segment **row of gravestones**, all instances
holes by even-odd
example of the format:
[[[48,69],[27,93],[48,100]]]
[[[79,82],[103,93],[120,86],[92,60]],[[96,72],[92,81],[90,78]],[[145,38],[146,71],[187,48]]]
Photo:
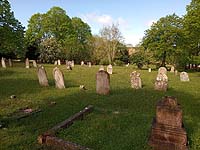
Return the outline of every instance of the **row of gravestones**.
[[[109,75],[108,71],[104,71],[104,68],[100,67],[100,68],[96,75],[96,92],[99,94],[106,95],[110,93],[110,73]],[[162,68],[159,68],[157,77],[156,78],[155,84],[154,86],[155,90],[164,91],[166,91],[168,87],[168,82],[167,71],[165,67],[160,67]],[[131,80],[131,87],[135,89],[139,89],[142,88],[142,82],[140,77],[140,73],[139,73],[135,71],[130,74]],[[180,80],[183,81],[189,81],[189,77],[187,73],[185,72],[181,72],[180,75]]]

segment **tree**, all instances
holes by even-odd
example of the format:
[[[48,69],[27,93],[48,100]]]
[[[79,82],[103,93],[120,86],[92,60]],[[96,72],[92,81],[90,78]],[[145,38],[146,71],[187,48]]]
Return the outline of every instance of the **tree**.
[[[151,28],[145,31],[145,35],[143,38],[142,42],[142,46],[147,49],[154,52],[154,55],[157,60],[161,61],[161,66],[165,66],[166,60],[167,60],[171,63],[177,63],[176,60],[177,56],[182,53],[183,33],[183,27],[182,18],[179,17],[175,14],[171,15],[168,15],[165,17],[160,18],[157,22],[152,25]]]
[[[5,57],[12,57],[16,56],[19,57],[23,57],[25,52],[24,49],[24,28],[20,22],[16,19],[15,20],[14,14],[11,10],[11,8],[9,2],[6,0],[1,0],[0,3],[0,42],[1,40],[0,47],[0,55],[4,56]]]
[[[105,49],[105,50],[107,54],[108,60],[110,64],[113,63],[115,57],[117,46],[122,40],[122,36],[120,31],[118,27],[118,25],[112,24],[112,26],[107,26],[103,27],[100,31],[100,35],[104,40],[106,44]]]
[[[60,57],[61,50],[61,46],[60,45],[56,40],[55,38],[48,38],[50,39],[46,39],[40,43],[40,53],[39,58],[40,58],[42,62],[51,63],[52,63]]]
[[[185,37],[187,37],[187,42],[185,42],[185,48],[189,50],[190,57],[191,56],[199,56],[200,54],[200,21],[200,1],[198,0],[192,0],[190,4],[191,5],[188,5],[186,9],[187,11],[186,15],[184,17],[184,23]]]

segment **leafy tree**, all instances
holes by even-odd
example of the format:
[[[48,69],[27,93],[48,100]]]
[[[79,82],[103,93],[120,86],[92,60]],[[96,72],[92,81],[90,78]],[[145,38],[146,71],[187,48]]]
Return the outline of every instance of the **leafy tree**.
[[[4,56],[5,57],[12,57],[16,56],[18,57],[23,56],[25,52],[24,49],[24,28],[20,22],[16,19],[15,20],[14,14],[11,10],[11,8],[9,2],[6,0],[0,0],[0,42],[1,40],[0,47],[0,55]]]
[[[154,52],[154,57],[158,60],[162,62],[161,65],[161,66],[165,66],[166,60],[167,60],[172,63],[177,63],[176,60],[177,56],[178,56],[182,53],[183,33],[183,29],[182,18],[179,17],[175,14],[171,15],[168,15],[165,17],[160,18],[157,22],[152,25],[151,28],[145,31],[145,35],[142,41],[142,46],[149,50]]]
[[[56,40],[55,38],[48,38],[50,39],[46,39],[40,43],[40,53],[39,57],[42,62],[51,63],[52,63],[60,57],[61,50],[61,46],[60,45]]]
[[[120,31],[117,25],[113,24],[111,25],[113,26],[106,26],[101,29],[100,32],[101,37],[103,38],[106,44],[105,45],[105,50],[107,54],[108,59],[110,64],[113,63],[115,56],[118,44],[122,41],[122,36]]]
[[[187,11],[186,15],[184,17],[184,21],[185,37],[187,37],[187,42],[185,42],[185,48],[189,50],[189,55],[192,56],[196,56],[200,55],[200,22],[200,1],[198,0],[192,0],[190,4],[191,5],[188,5],[186,9]]]
[[[128,63],[129,61],[129,55],[126,45],[122,44],[123,43],[118,43],[118,44],[115,57],[115,63],[117,59],[118,60],[124,63]]]

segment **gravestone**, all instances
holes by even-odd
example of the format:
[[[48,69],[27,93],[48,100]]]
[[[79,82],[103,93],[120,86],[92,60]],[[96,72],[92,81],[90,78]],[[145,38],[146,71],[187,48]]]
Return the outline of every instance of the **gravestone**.
[[[142,88],[142,84],[140,76],[140,73],[135,71],[130,74],[131,80],[131,87],[135,89],[139,89]]]
[[[58,62],[58,65],[61,65],[61,62],[59,58],[57,62]]]
[[[96,77],[96,93],[102,95],[108,95],[110,92],[110,76],[107,71],[101,70],[97,72]]]
[[[187,81],[185,82],[190,81],[189,79],[189,77],[187,72],[181,72],[180,75],[180,80],[183,81]]]
[[[1,62],[3,68],[6,68],[5,58],[2,57]]]
[[[54,61],[54,65],[57,65],[59,63],[56,61]]]
[[[74,60],[72,60],[71,63],[71,67],[74,67]]]
[[[81,61],[81,66],[84,66],[84,61]]]
[[[130,66],[129,65],[129,64],[130,63],[126,64],[126,67]]]
[[[150,137],[148,142],[150,146],[157,150],[188,150],[187,134],[184,128],[183,129],[183,124],[182,117],[183,119],[181,107],[177,102],[176,97],[166,96],[163,98],[157,103],[156,110],[156,116],[153,120]]]
[[[29,59],[27,57],[25,61],[25,66],[27,69],[30,68],[29,63]]]
[[[34,61],[31,63],[33,63],[33,67],[37,68],[37,65],[36,60],[32,60]]]
[[[166,74],[167,74],[167,69],[164,67],[160,67],[158,71],[158,75],[159,73]]]
[[[72,62],[67,60],[66,60],[66,66],[67,70],[72,70]]]
[[[174,72],[176,76],[178,75],[178,71],[176,69],[175,72]]]
[[[175,68],[176,67],[172,66],[170,72],[173,73],[175,72]]]
[[[43,66],[39,66],[37,70],[38,80],[39,78],[39,84],[42,86],[49,86],[46,72],[44,67]]]
[[[91,67],[92,66],[91,62],[88,62],[88,67]]]
[[[9,57],[8,62],[10,67],[12,67],[12,61]]]
[[[159,73],[156,78],[155,84],[154,87],[155,90],[163,91],[167,91],[168,85],[168,78],[166,74]]]
[[[104,66],[102,64],[99,69],[99,71],[102,70],[104,70]]]
[[[113,69],[111,64],[107,66],[107,72],[110,74],[112,74]]]
[[[55,84],[56,88],[61,89],[65,88],[64,80],[64,76],[62,72],[61,72],[59,68],[55,67],[53,70],[53,75],[55,82]]]
[[[151,72],[151,68],[148,68],[148,72]]]

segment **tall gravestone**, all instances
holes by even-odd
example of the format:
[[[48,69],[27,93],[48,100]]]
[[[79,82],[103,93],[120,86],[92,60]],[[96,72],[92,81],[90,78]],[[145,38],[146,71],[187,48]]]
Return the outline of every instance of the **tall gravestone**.
[[[113,70],[113,68],[111,64],[107,66],[107,72],[110,74],[112,74]]]
[[[156,150],[188,150],[187,134],[183,126],[183,124],[182,117],[183,119],[181,107],[177,102],[176,98],[174,97],[167,96],[163,98],[157,103],[156,110],[156,116],[153,120],[150,137],[149,140],[149,145],[153,147]]]
[[[74,67],[74,60],[72,60],[71,63],[71,67]]]
[[[1,62],[3,68],[6,68],[5,58],[2,57]]]
[[[8,59],[9,67],[12,67],[12,60],[10,58]]]
[[[159,73],[163,74],[167,74],[167,69],[164,67],[160,67],[158,71],[158,75]]]
[[[28,57],[27,59],[26,57],[25,64],[25,68],[28,68],[26,69],[30,68],[29,61]]]
[[[130,74],[131,80],[131,87],[135,89],[139,89],[142,88],[142,82],[140,77],[140,73],[135,71]]]
[[[37,65],[36,60],[32,60],[34,61],[31,63],[33,63],[33,67],[37,68]]]
[[[181,72],[180,75],[180,80],[185,82],[186,80],[186,82],[191,80],[189,80],[189,77],[187,72]]]
[[[38,80],[39,78],[39,84],[42,86],[49,86],[46,72],[45,68],[43,66],[39,66],[37,70]]]
[[[59,58],[57,62],[58,62],[58,65],[61,65],[61,62]]]
[[[56,88],[61,89],[65,88],[64,80],[64,76],[62,72],[61,72],[59,68],[55,67],[53,70],[53,75],[55,82],[55,84]]]
[[[159,73],[156,78],[155,84],[154,87],[155,90],[163,91],[167,91],[168,85],[168,78],[166,74],[160,73]]]
[[[110,75],[106,72],[108,71],[101,70],[97,72],[96,77],[96,93],[102,95],[108,95],[110,92]]]

